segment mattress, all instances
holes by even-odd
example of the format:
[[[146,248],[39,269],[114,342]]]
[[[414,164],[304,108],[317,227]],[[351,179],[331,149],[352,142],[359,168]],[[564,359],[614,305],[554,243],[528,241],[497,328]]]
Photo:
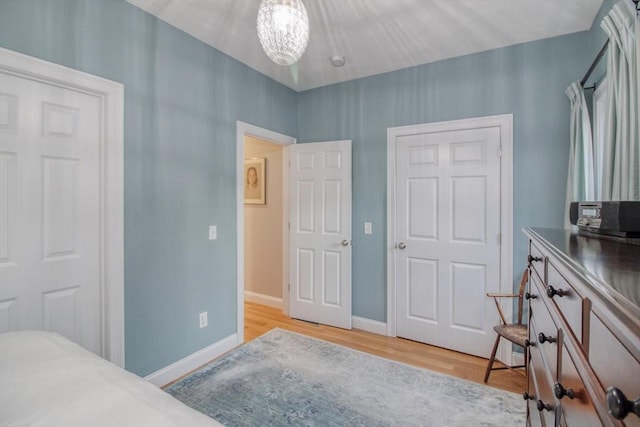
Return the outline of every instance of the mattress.
[[[108,426],[152,426],[156,427],[173,426],[221,426],[216,421],[188,407],[160,389],[137,376],[97,356],[58,334],[41,331],[22,331],[0,334],[0,426],[63,426],[67,427]]]

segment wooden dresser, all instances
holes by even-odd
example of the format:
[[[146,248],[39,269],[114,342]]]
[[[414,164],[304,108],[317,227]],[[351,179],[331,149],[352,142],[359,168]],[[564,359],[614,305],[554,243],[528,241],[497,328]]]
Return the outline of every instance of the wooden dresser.
[[[640,246],[560,229],[529,228],[524,230],[529,239],[529,289],[525,297],[529,300],[528,389],[524,395],[528,403],[527,426],[564,426],[575,427],[598,426],[640,426]]]

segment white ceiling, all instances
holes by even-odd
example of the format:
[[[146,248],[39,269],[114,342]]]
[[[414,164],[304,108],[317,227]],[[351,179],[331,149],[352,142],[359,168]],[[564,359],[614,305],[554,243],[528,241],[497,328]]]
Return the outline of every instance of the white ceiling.
[[[511,45],[582,31],[590,29],[603,0],[303,0],[308,12],[311,32],[307,51],[297,63],[290,67],[282,67],[271,62],[262,51],[256,32],[256,18],[260,0],[127,0],[133,4],[199,39],[256,70],[297,91],[305,90],[335,83]],[[347,60],[343,68],[332,68],[329,57],[341,54]]]

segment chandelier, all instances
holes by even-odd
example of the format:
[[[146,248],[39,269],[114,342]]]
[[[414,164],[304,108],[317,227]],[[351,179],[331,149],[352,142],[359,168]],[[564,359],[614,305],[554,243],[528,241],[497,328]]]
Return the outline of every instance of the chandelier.
[[[307,12],[302,0],[262,0],[258,10],[257,23],[257,34],[264,51],[271,60],[277,64],[285,66],[294,64],[303,54],[307,46],[309,38],[309,26]]]

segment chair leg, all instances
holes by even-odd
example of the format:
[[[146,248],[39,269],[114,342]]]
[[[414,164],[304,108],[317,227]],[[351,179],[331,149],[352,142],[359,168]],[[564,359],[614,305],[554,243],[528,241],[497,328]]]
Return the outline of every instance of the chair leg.
[[[498,334],[495,341],[490,358],[488,364],[485,374],[483,382],[487,383],[492,367],[500,340],[500,335]]]

